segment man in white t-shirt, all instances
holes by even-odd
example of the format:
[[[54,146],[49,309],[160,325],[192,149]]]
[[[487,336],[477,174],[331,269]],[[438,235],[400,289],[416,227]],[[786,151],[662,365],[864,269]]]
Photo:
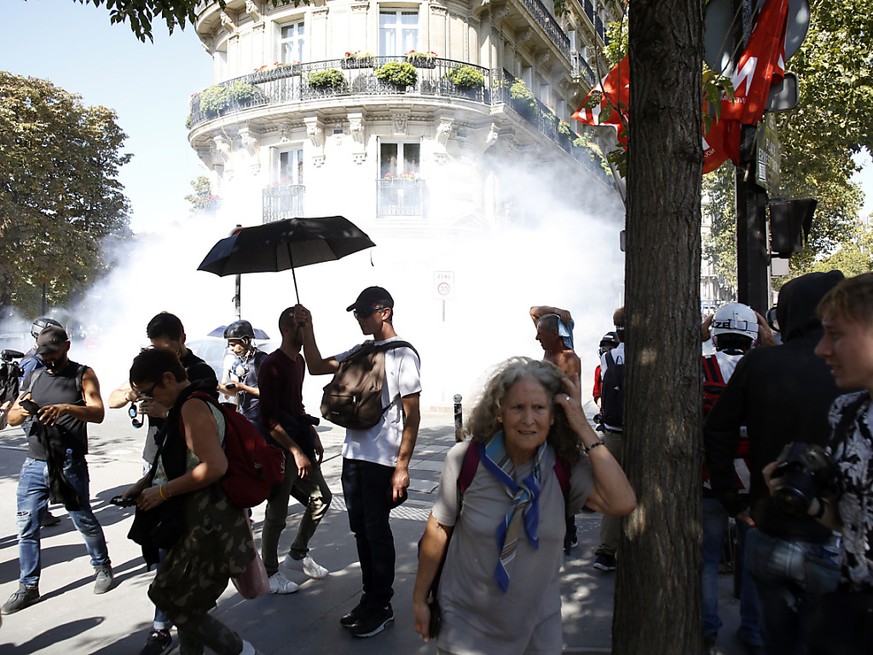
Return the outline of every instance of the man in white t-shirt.
[[[416,352],[408,346],[385,350],[385,377],[382,390],[382,406],[385,410],[379,423],[367,430],[347,429],[343,449],[342,486],[351,529],[355,536],[361,566],[363,593],[357,606],[339,620],[355,637],[370,637],[382,631],[394,618],[390,601],[393,595],[395,556],[394,542],[389,521],[390,509],[405,500],[409,481],[408,468],[416,440],[420,420],[419,397],[421,389],[419,373],[420,361]],[[393,328],[394,300],[386,289],[374,286],[364,289],[347,311],[353,312],[363,334],[373,337],[376,345],[400,339]],[[323,358],[315,341],[311,313],[299,304],[295,309],[295,318],[303,327],[304,355],[310,375],[335,373],[341,363],[355,353],[361,345],[331,357]]]

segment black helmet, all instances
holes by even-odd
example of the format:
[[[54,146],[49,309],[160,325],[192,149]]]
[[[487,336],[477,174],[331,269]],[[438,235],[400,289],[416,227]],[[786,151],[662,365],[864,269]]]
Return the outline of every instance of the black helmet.
[[[58,327],[63,327],[59,322],[54,319],[47,317],[39,317],[32,322],[31,329],[31,334],[35,340],[43,330],[50,325]]]
[[[617,333],[613,331],[608,332],[601,338],[600,343],[601,346],[610,346],[608,345],[617,346],[620,342]]]
[[[226,327],[223,334],[223,338],[228,339],[254,339],[254,331],[250,322],[245,320],[240,320],[232,323]]]

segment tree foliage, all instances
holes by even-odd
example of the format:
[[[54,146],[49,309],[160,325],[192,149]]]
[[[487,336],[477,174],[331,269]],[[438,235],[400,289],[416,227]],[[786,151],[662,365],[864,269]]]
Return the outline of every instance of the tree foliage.
[[[189,202],[191,206],[190,209],[193,214],[214,212],[219,209],[221,202],[221,198],[213,192],[210,180],[205,176],[199,176],[190,182],[194,193],[185,196],[185,200]]]
[[[871,150],[873,131],[873,56],[868,43],[873,29],[873,9],[869,0],[811,0],[811,20],[808,34],[799,51],[787,63],[787,68],[797,73],[800,87],[799,107],[789,112],[775,114],[782,147],[781,195],[786,198],[815,197],[818,201],[808,246],[791,258],[791,277],[818,269],[820,262],[839,250],[850,251],[863,198],[859,186],[850,179],[858,168],[852,157],[863,149]],[[717,224],[714,219],[712,238],[707,245],[707,254],[713,257],[716,269],[725,273],[735,270],[735,242],[730,240],[736,229],[728,219]],[[723,194],[716,193],[705,199],[705,212],[712,216],[721,215],[731,206]],[[730,273],[725,279],[735,285],[735,273]]]
[[[120,167],[129,161],[130,155],[120,152],[126,136],[117,124],[115,112],[105,107],[86,107],[78,96],[65,91],[44,80],[0,72],[0,245],[3,255],[0,259],[0,311],[14,305],[27,312],[38,311],[44,288],[47,300],[53,305],[64,304],[77,291],[81,290],[109,265],[100,248],[105,237],[127,234],[129,203],[117,178]]]
[[[153,24],[155,20],[165,23],[171,35],[177,27],[184,29],[186,25],[195,23],[199,6],[203,4],[202,0],[74,0],[83,4],[92,4],[98,7],[105,5],[110,12],[110,20],[112,24],[129,22],[130,28],[140,41],[153,40]],[[300,3],[309,4],[309,0],[269,0],[273,6],[292,4],[297,7]],[[226,5],[226,0],[216,0],[223,10]]]

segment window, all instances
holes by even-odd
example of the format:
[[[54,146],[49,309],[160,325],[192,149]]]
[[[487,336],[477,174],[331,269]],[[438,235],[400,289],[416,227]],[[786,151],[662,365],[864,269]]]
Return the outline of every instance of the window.
[[[303,20],[281,26],[280,47],[280,61],[283,63],[294,63],[304,61],[303,49],[305,40],[304,23]]]
[[[420,162],[420,143],[380,143],[380,178],[385,179],[402,179],[413,180],[418,178]]]
[[[290,149],[280,151],[278,155],[277,172],[275,182],[279,184],[298,185],[303,185],[303,149]]]
[[[409,51],[418,49],[418,12],[405,10],[384,10],[380,11],[379,23],[380,54],[386,56],[393,56],[402,55]]]

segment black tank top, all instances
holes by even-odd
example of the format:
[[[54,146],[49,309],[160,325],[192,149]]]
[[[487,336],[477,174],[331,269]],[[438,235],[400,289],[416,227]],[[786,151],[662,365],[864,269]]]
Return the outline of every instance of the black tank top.
[[[56,404],[72,404],[81,406],[85,405],[81,384],[81,378],[86,367],[69,360],[67,365],[61,370],[52,375],[44,368],[38,370],[32,379],[30,393],[34,402],[41,406]],[[49,431],[53,441],[59,441],[63,448],[72,450],[74,455],[80,456],[87,454],[87,432],[86,423],[65,414]],[[47,451],[37,438],[37,427],[35,420],[28,436],[28,455],[34,459],[47,460]]]

